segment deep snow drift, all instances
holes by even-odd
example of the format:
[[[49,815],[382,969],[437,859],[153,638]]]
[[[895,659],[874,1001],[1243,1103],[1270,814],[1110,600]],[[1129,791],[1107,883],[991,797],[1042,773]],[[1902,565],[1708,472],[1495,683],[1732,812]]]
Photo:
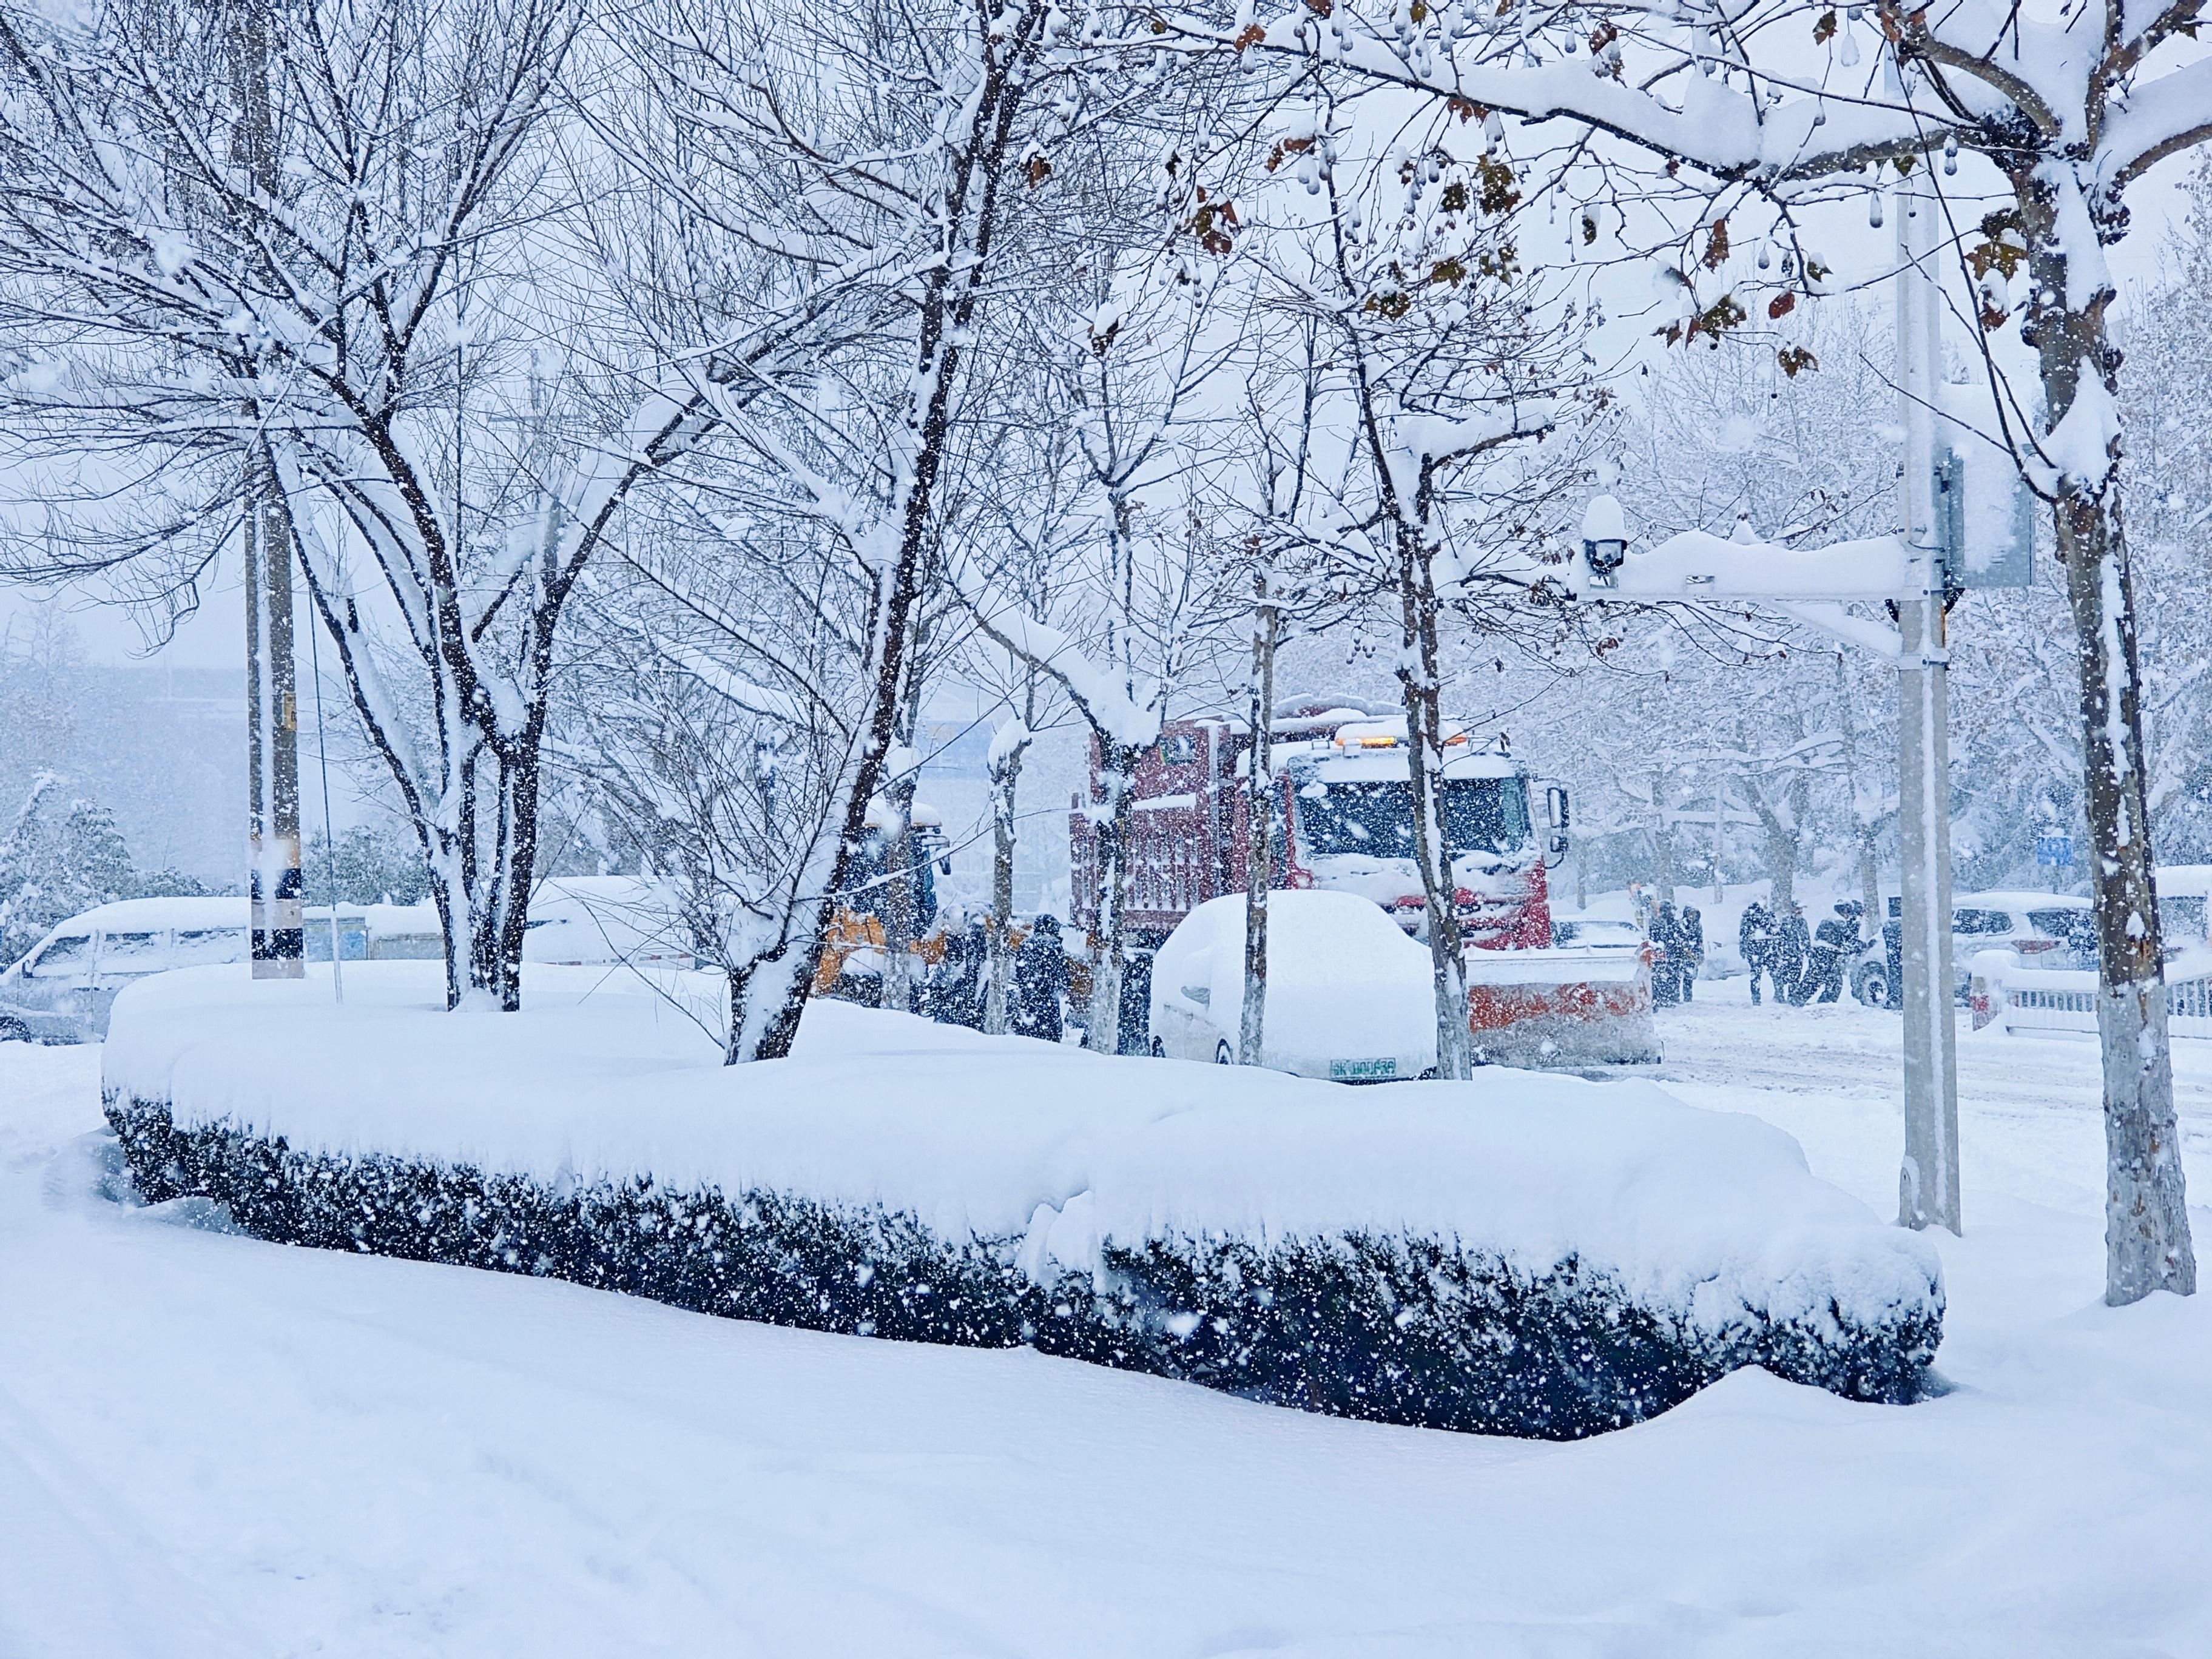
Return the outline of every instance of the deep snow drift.
[[[2101,1307],[2101,1150],[2094,1044],[1980,1036],[1961,1045],[1966,1240],[1939,1237],[1951,1303],[1940,1368],[1952,1392],[1912,1408],[1856,1405],[1747,1371],[1638,1428],[1570,1444],[1491,1440],[1318,1418],[1038,1356],[857,1340],[698,1317],[552,1282],[270,1246],[200,1229],[191,1204],[137,1211],[103,1198],[97,1050],[0,1047],[0,1654],[92,1659],[258,1656],[976,1655],[1608,1656],[2172,1656],[2212,1652],[2212,1595],[2200,1561],[2212,1473],[2212,1300]],[[1766,1116],[1803,1142],[1815,1170],[1877,1207],[1893,1203],[1899,1132],[1895,1019],[1847,1006],[1795,1012],[1711,1002],[1662,1012],[1669,1092]],[[2212,1194],[2212,1044],[2181,1042],[2176,1052],[2188,1174]]]

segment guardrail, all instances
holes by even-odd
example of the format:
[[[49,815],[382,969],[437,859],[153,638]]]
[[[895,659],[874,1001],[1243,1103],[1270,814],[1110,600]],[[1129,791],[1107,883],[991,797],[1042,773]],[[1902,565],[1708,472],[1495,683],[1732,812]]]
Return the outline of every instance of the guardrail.
[[[2090,971],[2041,969],[2023,967],[2005,953],[1984,952],[1976,957],[1970,977],[1970,999],[1975,1030],[1999,1023],[2007,1031],[2039,1030],[2097,1034],[2098,976]],[[2212,965],[2193,951],[2169,966],[2166,988],[2170,1036],[2212,1040]]]

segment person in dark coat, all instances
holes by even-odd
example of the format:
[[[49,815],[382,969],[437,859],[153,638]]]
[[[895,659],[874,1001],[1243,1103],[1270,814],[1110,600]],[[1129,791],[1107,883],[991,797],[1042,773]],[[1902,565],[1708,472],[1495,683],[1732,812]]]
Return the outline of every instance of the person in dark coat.
[[[1062,1036],[1062,1000],[1067,984],[1066,960],[1058,919],[1048,914],[1038,916],[1016,953],[1009,1023],[1013,1033],[1059,1042]]]
[[[1761,975],[1771,976],[1771,955],[1774,941],[1774,928],[1771,916],[1764,902],[1754,899],[1747,905],[1739,924],[1739,951],[1749,974],[1751,1002],[1758,1006],[1761,1000]],[[1777,1001],[1782,1000],[1778,982],[1776,987]]]
[[[1705,957],[1705,939],[1700,912],[1696,906],[1685,904],[1678,918],[1677,936],[1681,960],[1677,980],[1678,1000],[1686,1004],[1693,1000],[1694,984]]]
[[[946,933],[945,957],[933,979],[930,1013],[937,1021],[981,1030],[984,1018],[984,994],[988,968],[988,945],[986,927],[980,917]]]
[[[1793,902],[1778,921],[1772,956],[1773,981],[1778,1000],[1802,1006],[1808,992],[1804,972],[1811,942],[1801,906]]]
[[[1844,989],[1844,965],[1863,945],[1857,931],[1857,919],[1863,907],[1854,901],[1843,901],[1834,906],[1836,915],[1823,921],[1817,930],[1810,952],[1805,994],[1799,1000],[1808,1000],[1816,988],[1820,1002],[1838,1002]]]
[[[1662,902],[1650,926],[1649,936],[1656,954],[1653,969],[1654,1003],[1660,1006],[1673,1006],[1681,1000],[1679,992],[1680,951],[1680,925],[1674,904]]]

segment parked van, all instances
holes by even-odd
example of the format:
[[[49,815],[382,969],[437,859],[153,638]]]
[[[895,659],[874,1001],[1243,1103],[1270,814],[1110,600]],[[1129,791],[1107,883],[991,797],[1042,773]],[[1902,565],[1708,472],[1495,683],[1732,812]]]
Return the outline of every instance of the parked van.
[[[103,1040],[114,997],[124,987],[152,974],[185,967],[246,963],[251,957],[248,902],[243,896],[136,899],[101,906],[62,922],[0,976],[0,1038],[68,1042]],[[336,945],[341,961],[442,957],[442,939],[434,908],[426,905],[339,905],[336,915]],[[304,953],[309,962],[329,962],[334,945],[331,908],[311,907],[304,914]]]
[[[95,908],[58,925],[0,976],[0,1038],[33,1038],[51,1042],[98,1041],[104,1037],[113,999],[124,987],[151,974],[180,967],[245,962],[250,956],[247,899],[238,896],[210,898],[170,897],[124,901]]]

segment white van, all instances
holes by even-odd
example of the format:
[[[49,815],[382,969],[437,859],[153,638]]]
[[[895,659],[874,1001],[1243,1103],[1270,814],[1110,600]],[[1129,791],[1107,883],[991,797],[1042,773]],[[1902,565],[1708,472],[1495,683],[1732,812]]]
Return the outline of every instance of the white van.
[[[0,1039],[29,1037],[52,1042],[98,1041],[104,1037],[112,1002],[122,988],[149,975],[181,967],[246,962],[250,957],[247,899],[238,896],[206,898],[175,897],[129,900],[98,907],[61,923],[0,976]]]
[[[103,1040],[114,997],[123,987],[149,975],[179,968],[248,962],[251,957],[248,901],[243,896],[144,898],[103,905],[61,923],[0,976],[0,1040],[28,1038],[67,1042]],[[422,905],[339,905],[337,909],[336,947],[342,961],[442,957],[442,937],[434,908]],[[308,907],[304,915],[304,955],[309,962],[329,962],[333,946],[331,908]]]

